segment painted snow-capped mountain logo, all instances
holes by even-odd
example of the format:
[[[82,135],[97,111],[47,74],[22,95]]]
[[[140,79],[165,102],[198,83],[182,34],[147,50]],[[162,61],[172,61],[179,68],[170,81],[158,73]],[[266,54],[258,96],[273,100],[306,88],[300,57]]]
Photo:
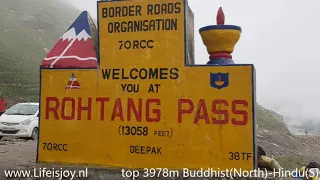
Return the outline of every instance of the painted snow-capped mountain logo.
[[[74,74],[72,74],[68,81],[67,86],[66,85],[65,89],[78,89],[82,88],[80,86],[80,84]]]
[[[79,16],[55,45],[44,59],[41,66],[43,68],[97,68],[98,66],[97,55],[96,50],[94,44],[95,44],[91,34],[97,32],[91,32],[94,28],[89,28],[96,25],[92,21],[90,16],[89,16],[88,12],[84,11]]]

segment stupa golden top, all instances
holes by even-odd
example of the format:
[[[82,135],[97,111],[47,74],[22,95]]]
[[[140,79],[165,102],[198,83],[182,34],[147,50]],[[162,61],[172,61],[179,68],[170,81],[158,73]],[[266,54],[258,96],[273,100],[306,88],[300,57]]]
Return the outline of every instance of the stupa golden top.
[[[225,16],[221,6],[218,11],[216,19],[217,23],[217,25],[213,25],[204,27],[199,30],[201,36],[204,44],[206,47],[208,54],[210,54],[210,59],[207,64],[208,65],[220,65],[235,64],[233,60],[231,55],[237,42],[239,41],[241,33],[241,27],[233,25],[225,25]]]

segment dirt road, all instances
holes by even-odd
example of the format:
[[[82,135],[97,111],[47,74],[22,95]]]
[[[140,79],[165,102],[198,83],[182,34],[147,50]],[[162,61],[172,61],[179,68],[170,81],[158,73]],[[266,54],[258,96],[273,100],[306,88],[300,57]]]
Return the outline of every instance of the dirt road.
[[[52,168],[59,169],[61,168],[71,170],[83,170],[86,168],[82,167],[55,165],[47,165],[43,164],[39,165],[36,165],[36,159],[37,141],[16,139],[10,139],[6,138],[0,141],[0,180],[5,179],[4,171],[9,169],[18,170],[16,169],[25,170],[29,170],[33,171],[34,168],[38,169],[44,167],[48,169]],[[266,134],[258,135],[259,143],[264,143],[268,150],[271,150],[272,154],[276,156],[276,154],[284,156],[292,150],[290,146],[299,144],[302,152],[303,156],[307,157],[313,160],[318,160],[319,156],[318,153],[320,148],[316,148],[320,144],[317,138],[310,141],[305,139],[298,138],[293,142],[288,142],[287,140],[283,142],[276,141],[276,138]],[[115,170],[111,170],[92,168],[88,168],[87,178],[75,178],[75,180],[79,179],[102,180],[114,180],[133,179],[131,178],[124,178],[121,174],[121,170],[117,169]],[[208,178],[188,178],[176,177],[174,178],[167,178],[166,179],[185,180],[195,179],[199,180],[203,180]],[[28,179],[32,180],[37,179],[60,179],[58,178],[13,178],[16,179]],[[268,142],[263,142],[267,140],[273,139],[272,143]],[[164,179],[166,178],[150,178],[151,179]],[[291,156],[296,153],[290,153]],[[296,142],[299,140],[301,139],[301,142]],[[304,145],[305,149],[302,149]],[[141,177],[136,179],[142,179]],[[251,179],[257,179],[256,177]]]
[[[0,180],[6,179],[4,171],[11,170],[29,170],[34,171],[34,167],[37,170],[45,168],[50,169],[54,168],[56,169],[60,169],[62,168],[66,170],[79,170],[83,171],[86,169],[83,167],[74,167],[59,165],[48,165],[46,164],[36,165],[36,159],[37,141],[19,139],[5,138],[0,141]],[[83,178],[74,178],[76,179],[105,180],[119,180],[126,179],[121,176],[120,170],[107,170],[109,171],[93,168],[89,168],[86,175],[81,174]],[[12,179],[19,179],[24,180],[28,179],[32,180],[39,179],[60,179],[58,178],[33,178],[9,178]],[[38,172],[37,176],[41,176]],[[69,177],[65,179],[70,179]]]
[[[31,168],[34,166],[36,157],[36,153],[37,141],[26,140],[18,139],[13,139],[5,138],[2,140],[0,140],[0,174],[6,169],[20,169]]]

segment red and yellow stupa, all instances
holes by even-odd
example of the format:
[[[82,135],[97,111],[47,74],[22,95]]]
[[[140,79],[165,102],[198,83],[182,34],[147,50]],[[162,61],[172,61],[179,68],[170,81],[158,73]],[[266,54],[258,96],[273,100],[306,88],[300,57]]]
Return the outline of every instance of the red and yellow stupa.
[[[199,30],[200,34],[202,38],[203,42],[207,49],[207,51],[210,55],[210,59],[207,63],[207,65],[222,65],[235,64],[233,60],[231,55],[237,42],[239,41],[241,33],[241,27],[233,25],[225,25],[225,18],[224,13],[221,7],[220,7],[218,11],[216,21],[217,19],[217,25],[213,25],[204,27]]]

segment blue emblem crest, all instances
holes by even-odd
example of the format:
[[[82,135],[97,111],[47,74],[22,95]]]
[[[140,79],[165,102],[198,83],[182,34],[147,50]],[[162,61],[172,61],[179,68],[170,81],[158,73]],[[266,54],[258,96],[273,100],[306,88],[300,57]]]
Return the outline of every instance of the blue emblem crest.
[[[219,90],[228,86],[229,84],[229,73],[222,73],[218,72],[220,73],[210,73],[210,86],[213,88],[219,89]]]

